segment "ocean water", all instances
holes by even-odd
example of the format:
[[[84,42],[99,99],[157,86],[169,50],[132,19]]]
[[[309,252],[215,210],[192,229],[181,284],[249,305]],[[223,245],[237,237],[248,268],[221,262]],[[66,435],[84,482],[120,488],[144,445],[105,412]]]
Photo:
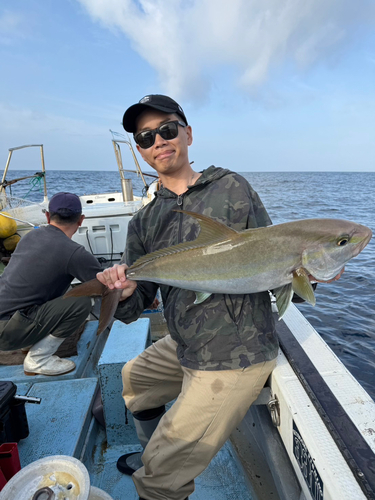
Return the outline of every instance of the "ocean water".
[[[300,310],[351,372],[360,382],[371,396],[375,399],[375,266],[375,244],[374,237],[362,253],[347,264],[344,274],[338,281],[330,284],[319,284],[316,293],[317,303],[315,308],[308,304],[297,305]],[[259,194],[274,223],[278,223],[307,218],[338,218],[351,220],[369,226],[375,234],[375,173],[303,172],[283,172],[271,173],[251,172],[242,174]],[[61,190],[74,192],[79,195],[121,191],[120,181],[118,172],[80,171],[47,171],[48,197]],[[27,181],[13,185],[13,196],[26,197],[32,201],[41,201],[41,195],[37,186],[33,186]],[[134,174],[127,174],[133,181],[134,194],[141,194],[143,187],[142,180]],[[7,180],[28,175],[27,171],[10,171]],[[153,178],[146,178],[151,182]]]

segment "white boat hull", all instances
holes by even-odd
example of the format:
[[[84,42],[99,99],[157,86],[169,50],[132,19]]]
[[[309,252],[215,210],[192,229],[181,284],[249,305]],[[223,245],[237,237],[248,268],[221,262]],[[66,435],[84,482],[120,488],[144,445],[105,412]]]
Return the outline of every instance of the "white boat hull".
[[[272,393],[279,400],[280,410],[280,424],[278,430],[306,499],[323,500],[358,500],[366,498],[357,481],[322,419],[282,351],[280,349],[277,366],[272,375],[270,384]],[[320,336],[293,304],[288,310],[283,319],[321,375],[371,449],[375,451],[375,403],[359,383],[348,371]]]

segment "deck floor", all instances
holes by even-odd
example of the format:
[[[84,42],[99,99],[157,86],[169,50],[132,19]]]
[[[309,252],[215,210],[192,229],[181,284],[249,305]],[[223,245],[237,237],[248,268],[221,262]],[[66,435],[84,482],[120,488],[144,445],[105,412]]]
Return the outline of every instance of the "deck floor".
[[[93,417],[91,409],[98,386],[98,379],[95,372],[86,368],[89,357],[96,357],[94,346],[96,340],[95,325],[90,325],[83,334],[78,346],[78,356],[73,358],[77,365],[75,372],[59,377],[25,376],[21,365],[13,367],[0,367],[0,376],[5,380],[13,379],[17,386],[17,393],[41,398],[41,404],[26,404],[26,411],[30,432],[28,437],[20,441],[18,446],[22,468],[39,459],[55,455],[73,456],[81,460],[89,471],[91,484],[100,488],[112,496],[113,500],[139,500],[131,477],[121,474],[116,467],[117,458],[125,453],[139,450],[139,443],[108,446],[105,431]],[[251,495],[245,474],[230,443],[227,443],[214,459],[208,468],[196,480],[196,489],[188,500],[255,500]]]
[[[42,401],[40,405],[28,405],[27,412],[30,435],[19,443],[20,460],[23,467],[40,458],[56,455],[67,455],[81,459],[89,471],[91,484],[100,488],[112,496],[113,500],[139,500],[131,477],[119,473],[116,467],[117,460],[122,454],[140,449],[138,444],[107,447],[105,431],[92,417],[90,409],[96,388],[96,378],[69,380],[35,384],[31,386],[27,384],[19,386],[20,393],[24,392],[30,395],[40,397]],[[237,462],[231,446],[228,442],[217,455],[207,469],[196,480],[196,491],[190,496],[191,500],[253,500],[243,470]]]
[[[188,500],[253,500],[245,477],[243,472],[236,462],[231,446],[227,442],[210,464],[210,465],[195,481],[195,491]],[[107,492],[112,496],[113,500],[138,500],[138,496],[131,477],[122,474],[117,470],[116,465],[117,460],[122,454],[137,450],[137,446],[114,446],[106,450],[104,454],[97,449],[98,456],[94,455],[94,459],[96,463],[96,468],[89,467],[91,484],[98,487]]]

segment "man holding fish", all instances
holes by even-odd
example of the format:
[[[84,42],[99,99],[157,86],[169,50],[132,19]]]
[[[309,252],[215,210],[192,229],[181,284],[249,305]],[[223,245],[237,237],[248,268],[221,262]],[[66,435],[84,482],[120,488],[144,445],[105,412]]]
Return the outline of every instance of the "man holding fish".
[[[121,457],[117,466],[126,473],[134,472],[133,477],[140,498],[150,500],[158,499],[183,500],[194,491],[194,478],[206,468],[256,398],[275,365],[278,347],[268,292],[249,295],[213,294],[201,304],[193,305],[196,296],[192,291],[161,285],[161,292],[165,315],[170,333],[125,366],[123,371],[124,397],[127,408],[132,412],[138,435],[144,448],[141,462],[139,454]],[[129,266],[144,254],[196,239],[200,228],[192,218],[175,211],[182,209],[208,215],[239,231],[247,228],[270,225],[271,221],[258,196],[241,176],[227,170],[211,166],[201,173],[194,171],[189,161],[188,148],[193,142],[192,130],[181,107],[167,96],[149,95],[127,110],[123,120],[124,129],[133,133],[137,148],[143,159],[158,172],[162,186],[151,203],[135,215],[129,226],[125,261]],[[125,279],[126,264],[105,270],[96,277],[110,288],[124,290],[115,316],[127,323],[135,320],[154,300],[159,285],[149,282],[137,282]],[[176,398],[174,405],[166,412],[164,405]]]
[[[126,364],[123,370],[123,395],[127,408],[131,411],[144,452],[124,455],[118,461],[118,470],[132,475],[140,500],[185,500],[194,490],[194,479],[205,469],[236,427],[258,395],[276,364],[278,346],[269,292],[271,284],[278,287],[279,309],[285,310],[295,290],[305,299],[313,301],[314,296],[309,279],[329,281],[339,275],[354,251],[348,250],[353,238],[360,251],[371,237],[368,232],[357,237],[345,223],[333,243],[330,233],[325,248],[307,252],[306,247],[296,250],[294,260],[283,264],[289,269],[281,274],[277,261],[280,257],[272,253],[271,236],[271,221],[258,195],[242,176],[225,169],[212,166],[201,172],[195,172],[189,162],[188,148],[193,142],[192,130],[181,107],[171,98],[161,95],[148,95],[126,111],[122,120],[125,130],[133,133],[137,148],[143,159],[160,174],[161,187],[153,201],[134,216],[129,225],[124,264],[107,269],[96,276],[103,293],[103,304],[112,296],[117,318],[127,323],[134,321],[154,300],[159,284],[163,303],[165,316],[170,334],[151,346],[135,359]],[[247,255],[254,259],[269,252],[267,269],[247,276]],[[330,245],[341,254],[337,262],[331,255]],[[165,413],[165,404],[173,400],[175,404]],[[332,265],[321,266],[321,255]],[[247,249],[248,241],[256,243],[253,251]],[[298,236],[302,227],[290,229]],[[276,229],[275,241],[282,241],[279,234]]]

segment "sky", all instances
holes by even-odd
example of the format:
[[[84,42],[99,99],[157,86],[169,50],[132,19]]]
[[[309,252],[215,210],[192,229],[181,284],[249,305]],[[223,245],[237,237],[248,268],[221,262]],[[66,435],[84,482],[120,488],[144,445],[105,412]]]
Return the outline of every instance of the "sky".
[[[117,170],[110,130],[123,135],[122,117],[125,110],[148,93],[168,94],[180,103],[193,129],[194,141],[189,154],[196,170],[202,170],[212,164],[240,172],[277,171],[375,171],[375,1],[369,0],[146,0],[0,0],[0,159],[5,167],[9,148],[27,144],[43,144],[47,170]],[[40,170],[40,160],[38,148],[15,151],[11,169]],[[121,151],[125,168],[134,168],[127,146]],[[138,157],[145,172],[151,169]]]

